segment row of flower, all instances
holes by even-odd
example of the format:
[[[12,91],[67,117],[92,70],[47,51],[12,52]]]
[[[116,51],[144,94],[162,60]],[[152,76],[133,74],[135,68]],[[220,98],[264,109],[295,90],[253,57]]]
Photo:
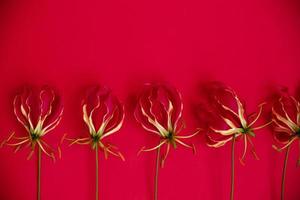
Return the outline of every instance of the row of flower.
[[[232,146],[231,155],[232,164],[231,177],[231,190],[230,199],[234,199],[234,178],[235,142],[240,138],[244,144],[244,148],[240,161],[243,165],[248,146],[254,157],[258,159],[252,140],[255,136],[255,132],[268,126],[272,128],[277,144],[272,147],[279,151],[286,150],[282,179],[281,199],[284,199],[284,185],[286,165],[291,144],[300,138],[300,103],[295,97],[283,94],[270,104],[264,103],[260,104],[256,113],[249,115],[245,110],[245,106],[233,89],[226,87],[220,87],[218,92],[212,93],[208,109],[217,115],[217,120],[213,123],[198,129],[189,135],[179,134],[185,127],[183,119],[183,105],[181,94],[174,88],[165,84],[146,84],[137,99],[134,114],[136,121],[147,131],[157,135],[161,141],[156,146],[148,148],[143,147],[140,152],[157,151],[156,165],[154,199],[158,200],[158,180],[159,168],[164,166],[165,161],[171,148],[180,145],[195,151],[195,146],[184,141],[193,137],[201,132],[205,133],[208,146],[218,148],[231,141]],[[25,129],[28,135],[20,136],[13,132],[7,139],[2,142],[1,146],[6,145],[14,147],[17,152],[21,147],[26,146],[32,148],[27,158],[30,159],[37,148],[38,162],[37,199],[40,199],[40,192],[41,160],[42,152],[54,159],[56,151],[61,156],[61,146],[54,150],[42,137],[57,127],[63,116],[63,106],[60,99],[52,89],[47,86],[38,91],[26,89],[15,97],[13,102],[14,112],[17,119]],[[102,140],[121,129],[124,119],[125,113],[123,104],[111,92],[107,87],[96,87],[89,90],[82,102],[82,108],[83,120],[89,130],[86,138],[70,138],[65,134],[60,142],[68,141],[70,145],[77,144],[84,144],[91,145],[96,154],[96,191],[95,198],[98,199],[98,149],[102,150],[106,158],[110,154],[126,160],[117,147]],[[261,119],[263,115],[263,109],[267,104],[272,108],[262,124],[256,125]]]

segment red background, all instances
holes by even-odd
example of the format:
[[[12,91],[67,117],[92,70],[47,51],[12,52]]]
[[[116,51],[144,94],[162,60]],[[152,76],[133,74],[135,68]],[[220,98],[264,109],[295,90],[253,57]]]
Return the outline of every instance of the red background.
[[[65,106],[65,113],[61,125],[46,137],[55,144],[65,132],[74,137],[84,136],[87,132],[81,117],[80,103],[83,92],[88,85],[101,84],[108,85],[119,98],[130,108],[132,99],[142,84],[149,81],[164,81],[176,86],[183,96],[184,106],[184,117],[187,123],[187,133],[200,125],[193,114],[193,102],[197,97],[199,85],[206,81],[218,80],[234,88],[247,105],[248,111],[255,111],[256,107],[270,92],[270,88],[282,85],[289,87],[292,93],[299,86],[300,70],[300,4],[292,0],[263,0],[241,1],[236,0],[188,1],[166,1],[162,0],[142,1],[138,0],[82,1],[77,0],[25,1],[1,0],[0,5],[0,133],[1,141],[14,129],[20,134],[26,134],[13,115],[12,100],[17,91],[25,85],[41,86],[46,84],[54,87],[61,93]],[[189,150],[182,148],[172,151],[166,162],[165,168],[161,170],[159,188],[159,199],[187,200],[216,200],[229,199],[230,185],[230,145],[217,149],[208,148],[203,142],[203,135],[193,139],[199,152],[194,156]],[[126,156],[126,163],[112,157],[106,161],[101,155],[100,162],[100,199],[111,200],[152,200],[155,153],[146,153],[137,158],[136,153],[143,145],[151,145],[155,137],[141,128],[134,120],[128,108],[127,115],[122,129],[109,140],[117,145]],[[94,198],[94,155],[88,146],[63,147],[63,158],[54,164],[50,159],[43,157],[42,168],[42,200],[57,200],[68,199],[85,200]],[[271,147],[273,141],[269,130],[258,131],[255,141],[256,148],[261,160],[257,162],[249,153],[244,167],[236,161],[236,199],[251,200],[255,199],[270,200],[279,199],[281,174],[284,154],[275,152]],[[12,149],[5,147],[0,150],[0,200],[35,199],[36,169],[35,156],[31,161],[26,161],[27,150],[13,154]],[[295,144],[292,149],[288,167],[286,185],[286,200],[295,200],[300,198],[299,186],[300,170],[295,167],[299,147]],[[237,154],[241,155],[242,147],[240,142],[237,148]]]

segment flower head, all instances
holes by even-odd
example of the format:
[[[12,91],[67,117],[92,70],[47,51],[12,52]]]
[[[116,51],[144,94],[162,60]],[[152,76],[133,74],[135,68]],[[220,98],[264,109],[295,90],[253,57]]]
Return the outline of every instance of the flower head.
[[[282,96],[274,105],[272,108],[272,117],[274,128],[274,137],[277,142],[283,146],[279,147],[275,145],[272,146],[277,150],[280,151],[286,148],[292,144],[295,140],[299,140],[300,136],[300,102],[295,99],[295,98],[291,96],[285,97]]]
[[[144,89],[140,96],[139,96],[137,105],[134,114],[137,121],[141,124],[144,129],[157,135],[160,137],[160,141],[158,145],[152,148],[146,149],[143,147],[140,152],[144,151],[145,152],[152,151],[157,149],[166,144],[166,152],[162,160],[162,166],[166,158],[172,145],[175,149],[178,143],[179,144],[186,147],[195,150],[194,145],[189,145],[182,141],[182,139],[190,138],[197,134],[200,131],[198,130],[191,135],[185,136],[178,135],[184,127],[184,125],[182,117],[183,105],[180,93],[175,89],[166,85],[158,84],[146,84]]]
[[[241,137],[244,141],[244,151],[240,160],[242,164],[244,164],[244,160],[247,149],[248,143],[249,142],[251,146],[251,151],[258,160],[251,138],[256,136],[255,135],[254,131],[265,127],[271,123],[271,122],[265,124],[260,126],[254,126],[260,117],[262,113],[265,103],[260,104],[258,113],[254,115],[249,116],[245,113],[245,109],[243,104],[233,90],[228,88],[224,91],[229,94],[233,98],[237,106],[236,110],[225,105],[216,97],[216,101],[220,110],[220,114],[219,115],[225,123],[228,128],[229,129],[221,130],[210,127],[213,132],[208,134],[208,146],[217,148],[222,146],[233,139],[233,137]],[[247,121],[254,116],[256,117],[250,122]]]
[[[23,137],[19,137],[15,136],[15,131],[9,137],[9,138],[3,141],[2,145],[6,144],[6,145],[15,147],[15,151],[18,151],[23,145],[27,146],[31,146],[31,151],[27,158],[30,159],[35,149],[36,145],[47,155],[54,159],[54,150],[42,139],[45,135],[56,127],[57,127],[61,120],[63,112],[63,107],[59,104],[59,100],[56,96],[53,90],[49,88],[43,88],[37,93],[30,90],[24,90],[23,93],[15,96],[13,104],[14,106],[14,113],[18,121],[22,124],[26,131],[27,131],[28,135]]]
[[[91,90],[83,100],[82,107],[83,119],[89,131],[89,137],[76,139],[66,139],[71,141],[70,145],[75,144],[91,144],[93,149],[99,147],[104,151],[106,159],[109,153],[118,157],[124,160],[123,155],[118,151],[116,147],[110,144],[104,144],[103,139],[117,132],[121,127],[123,123],[124,119],[124,110],[123,106],[116,97],[112,95],[110,89],[103,87],[96,87]]]

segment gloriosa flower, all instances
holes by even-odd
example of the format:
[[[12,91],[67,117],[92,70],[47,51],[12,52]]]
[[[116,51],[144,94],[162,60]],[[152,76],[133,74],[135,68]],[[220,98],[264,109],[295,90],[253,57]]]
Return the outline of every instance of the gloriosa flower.
[[[18,121],[23,125],[29,135],[22,137],[16,136],[14,131],[5,141],[1,144],[15,147],[15,151],[17,151],[23,146],[31,146],[31,151],[26,159],[30,159],[32,155],[35,150],[36,145],[47,155],[55,160],[54,154],[54,150],[42,139],[45,135],[56,127],[57,127],[61,120],[63,112],[63,107],[59,104],[58,99],[55,94],[53,90],[47,87],[40,90],[38,95],[31,90],[24,90],[22,94],[15,96],[13,104],[14,106],[14,113]]]
[[[171,145],[176,149],[177,143],[185,147],[195,150],[194,145],[189,145],[182,141],[182,139],[190,138],[196,135],[200,131],[198,130],[192,134],[187,136],[183,136],[179,135],[179,134],[184,127],[184,124],[182,118],[183,105],[180,93],[174,88],[170,87],[166,85],[158,84],[145,84],[145,88],[140,96],[139,95],[137,106],[134,113],[136,120],[141,124],[144,129],[148,131],[156,134],[160,137],[160,141],[158,145],[152,148],[147,149],[146,150],[144,146],[139,152],[147,152],[156,150],[160,148],[161,146],[166,145],[166,151],[161,163],[163,167],[163,165],[165,160],[168,155]]]
[[[272,147],[278,151],[286,150],[283,168],[281,186],[281,199],[283,200],[285,196],[285,182],[287,163],[291,145],[294,141],[299,140],[300,136],[300,103],[294,97],[290,96],[282,95],[277,102],[275,102],[272,108],[272,114],[274,137],[277,142],[282,146],[278,147],[275,145]],[[300,166],[300,158],[298,158],[297,166]],[[300,141],[299,144],[300,146]]]
[[[123,155],[118,151],[116,147],[110,144],[104,144],[103,139],[118,131],[121,127],[123,123],[124,119],[124,110],[123,106],[116,97],[112,95],[110,89],[103,87],[96,87],[90,91],[84,100],[82,105],[83,119],[89,130],[90,137],[75,139],[71,139],[65,138],[70,141],[71,141],[70,145],[77,144],[91,144],[93,149],[100,147],[104,152],[106,158],[108,157],[108,153],[121,158],[123,160],[125,160]]]
[[[300,103],[292,96],[288,96],[290,97],[281,97],[277,103],[278,105],[277,107],[276,104],[272,107],[272,119],[274,123],[274,137],[277,142],[283,146],[280,147],[276,147],[278,146],[274,145],[273,146],[276,150],[281,151],[289,147],[295,140],[299,140],[300,136]],[[297,163],[300,164],[300,158]],[[300,145],[300,140],[299,143]]]
[[[234,136],[236,138],[241,136],[244,141],[244,150],[241,158],[240,159],[240,163],[244,164],[245,155],[247,151],[248,141],[251,146],[251,150],[256,159],[258,159],[254,147],[253,143],[251,138],[256,136],[255,135],[254,131],[261,129],[265,127],[271,123],[271,121],[263,125],[254,127],[254,125],[260,117],[262,113],[265,103],[259,104],[259,110],[254,119],[250,122],[247,121],[255,115],[247,116],[245,112],[244,106],[236,94],[232,89],[226,88],[225,91],[229,93],[234,99],[236,103],[237,107],[237,111],[225,105],[216,97],[217,104],[219,105],[220,111],[220,116],[228,127],[228,129],[222,130],[216,129],[211,126],[212,131],[219,137],[217,138],[212,134],[207,135],[209,140],[207,144],[208,146],[217,148],[222,146],[233,139]]]

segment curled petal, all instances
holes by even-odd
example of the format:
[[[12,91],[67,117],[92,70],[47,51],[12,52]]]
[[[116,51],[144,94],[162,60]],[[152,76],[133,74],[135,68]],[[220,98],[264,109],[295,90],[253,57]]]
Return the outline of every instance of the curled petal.
[[[249,125],[249,127],[252,127],[254,125],[261,115],[263,110],[263,107],[266,103],[265,102],[259,105],[259,111],[256,117]]]
[[[285,145],[283,147],[279,148],[275,145],[272,145],[273,148],[278,151],[281,151],[286,148],[294,142],[297,138],[297,136],[295,136],[291,138],[289,142]]]
[[[186,124],[182,119],[180,125],[175,128],[177,129],[174,129],[174,132],[179,133],[184,129],[186,128]]]
[[[147,117],[149,123],[150,123],[154,126],[156,127],[160,134],[164,137],[166,137],[168,132],[156,119],[152,119],[145,111],[142,107],[141,108],[143,115]]]
[[[103,131],[102,139],[118,131],[122,126],[124,119],[125,115],[124,114],[124,107],[119,104],[119,101],[118,104],[115,108],[114,112],[112,113],[111,117],[104,121],[104,122],[99,129],[98,132],[101,131],[99,132]]]
[[[59,157],[60,160],[62,157],[62,153],[61,146],[66,138],[67,134],[63,134],[63,137],[61,139],[59,144],[57,148]]]
[[[276,126],[274,130],[276,131],[277,130],[281,130],[280,133],[281,131],[291,134],[292,131],[288,128],[285,127],[280,124],[277,120],[274,119],[272,120],[273,122]]]
[[[208,136],[208,137],[212,142],[213,140],[213,144],[207,143],[208,146],[211,147],[217,148],[222,146],[226,144],[228,141],[232,140],[232,138],[230,138],[218,141],[214,140]]]
[[[49,148],[49,146],[44,142],[37,140],[37,145],[38,143],[39,149],[40,147],[42,151],[48,156],[53,159],[54,162],[55,160],[54,153],[52,151],[48,152],[44,147],[43,144],[47,147]]]
[[[63,107],[60,112],[60,113],[56,119],[44,128],[43,127],[42,132],[41,136],[42,136],[49,132],[58,126],[62,118],[63,112]]]
[[[93,122],[91,120],[91,116],[92,112],[89,114],[91,115],[88,115],[87,110],[87,104],[84,104],[83,107],[83,117],[84,121],[88,127],[89,129],[90,134],[92,134],[96,133],[96,132]],[[101,104],[97,104],[97,106],[93,108],[93,109],[92,111],[93,111]]]
[[[112,145],[108,145],[107,147],[105,146],[101,143],[99,144],[102,149],[104,150],[106,160],[108,157],[108,153],[109,153],[117,157],[121,158],[121,160],[125,161],[125,157],[123,156],[121,152],[117,151],[117,147],[116,147]]]
[[[6,145],[11,146],[18,146],[23,144],[31,140],[28,138],[20,142],[14,143],[6,143]]]
[[[220,139],[220,140],[212,138],[210,135],[207,135],[207,137],[209,141],[207,144],[210,148],[211,147],[218,148],[224,145],[228,142],[232,140],[232,137],[227,137],[223,139]],[[241,135],[241,133],[238,133],[236,134],[235,135],[236,138]]]
[[[168,130],[172,130],[173,129],[172,120],[173,105],[171,101],[169,101],[169,104],[167,112],[168,118]]]
[[[237,128],[233,122],[227,118],[226,118],[222,116],[221,115],[222,118],[229,127],[233,129],[236,128]]]
[[[274,138],[276,141],[277,142],[283,144],[285,144],[289,142],[291,137],[292,137],[290,133],[279,131],[280,132],[275,132],[274,134]]]
[[[5,143],[6,144],[8,142],[14,137],[15,133],[16,132],[12,132],[12,134],[6,139],[1,143],[0,147],[3,147]]]
[[[230,93],[234,98],[237,104],[238,110],[238,112],[237,113],[233,111],[233,110],[226,106],[221,103],[219,103],[224,109],[230,112],[236,116],[237,116],[240,122],[243,127],[247,127],[247,122],[244,115],[245,115],[245,112],[244,107],[242,103],[236,94],[233,90],[228,88],[229,89],[225,89],[225,91]]]
[[[296,119],[297,117],[296,121],[297,119],[297,124],[300,125],[300,102],[296,100],[293,96],[290,96],[290,98],[294,101],[296,108],[297,112],[297,116]]]
[[[19,111],[19,106],[17,104],[18,99],[20,102],[21,100],[21,98],[18,94],[14,99],[14,104],[13,102],[14,108],[14,113],[17,119],[24,127],[27,131],[28,132],[30,131],[30,127],[29,127],[27,115],[24,110],[24,109],[20,104],[20,108],[21,108]]]
[[[214,132],[219,133],[222,135],[227,136],[239,133],[242,131],[241,128],[233,128],[226,130],[218,130],[211,127],[211,128]]]
[[[117,132],[121,127],[123,123],[124,119],[124,114],[122,118],[122,119],[115,127],[104,134],[101,138],[102,139],[112,134],[113,133]]]
[[[267,123],[257,127],[252,128],[252,130],[258,130],[263,128],[271,124],[273,121],[271,121]]]
[[[153,126],[152,125],[150,126],[149,127],[148,123],[143,123],[144,120],[142,118],[146,116],[143,116],[139,110],[141,109],[138,107],[136,107],[134,114],[134,116],[137,122],[138,121],[144,129],[148,131],[156,134],[160,136],[161,136],[161,135],[157,129]]]
[[[246,127],[247,125],[247,123],[245,119],[244,114],[245,112],[242,104],[236,95],[235,97],[237,101],[238,107],[239,118],[243,127]]]
[[[169,153],[170,149],[170,143],[168,143],[167,146],[166,152],[161,161],[161,167],[164,167],[164,164],[167,157]]]
[[[77,138],[79,139],[65,138],[65,140],[72,142],[68,145],[71,146],[75,144],[82,144],[80,145],[84,144],[82,145],[86,144],[90,144],[91,142],[91,138],[88,137],[84,138]]]
[[[179,135],[181,136],[176,136],[176,138],[183,139],[191,138],[198,134],[202,129],[200,129],[196,130],[193,134],[189,135],[183,136]]]
[[[34,129],[34,127],[31,117],[31,110],[32,110],[29,104],[29,99],[30,95],[26,97],[25,101],[22,100],[21,107],[21,111],[24,116],[27,119],[31,129]],[[28,111],[25,110],[25,106],[26,106]]]
[[[34,152],[34,149],[32,149],[28,155],[27,158],[27,160],[30,160]]]
[[[292,121],[290,121],[279,114],[278,114],[274,108],[273,106],[272,111],[273,115],[275,116],[274,120],[278,120],[287,126],[288,126],[294,133],[295,129],[296,131],[298,126]]]
[[[176,138],[175,137],[175,141],[182,145],[182,146],[192,149],[195,154],[195,147],[193,145],[189,145]]]
[[[293,121],[288,114],[285,108],[285,105],[284,105],[281,97],[279,100],[281,107],[282,111],[284,112],[285,116],[288,121],[293,122]]]
[[[245,135],[243,135],[244,143],[244,150],[241,158],[240,159],[241,164],[244,165],[245,165],[244,161],[247,150],[247,136]]]
[[[217,102],[224,110],[228,111],[232,114],[238,118],[239,118],[239,115],[230,108],[227,106],[226,106],[223,104],[221,102],[216,96],[215,98]]]
[[[166,140],[161,141],[157,146],[151,148],[145,149],[145,147],[144,147],[138,152],[138,156],[141,152],[146,152],[153,151],[159,148],[168,141]]]
[[[51,98],[50,96],[50,101],[48,102],[48,106],[44,105],[47,103],[47,98],[43,98],[43,96],[45,96],[47,92],[46,90],[41,90],[39,97],[40,99],[40,109],[39,120],[37,121],[41,121],[42,126],[43,124],[47,118],[51,115],[53,109],[53,105],[55,98],[55,94],[53,90],[50,90]],[[46,106],[46,110],[45,108]]]
[[[251,146],[251,151],[256,160],[259,160],[259,158],[254,147],[254,145],[252,141],[250,136],[246,135],[249,142]]]

